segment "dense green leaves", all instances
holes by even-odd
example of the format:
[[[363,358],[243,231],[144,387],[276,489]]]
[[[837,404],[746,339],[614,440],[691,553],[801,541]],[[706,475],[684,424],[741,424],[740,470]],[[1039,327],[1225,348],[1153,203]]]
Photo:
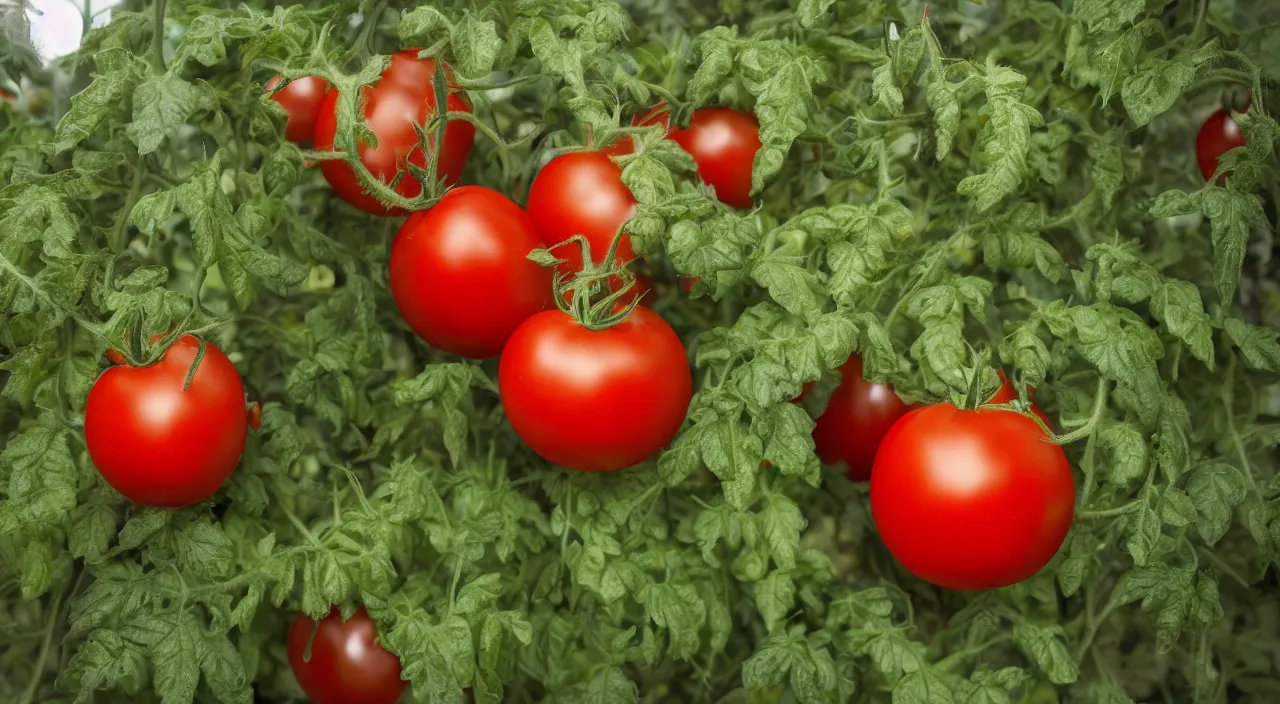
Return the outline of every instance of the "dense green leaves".
[[[0,43],[0,87],[20,97],[0,102],[0,639],[0,701],[223,702],[298,700],[281,645],[292,615],[367,606],[418,701],[557,702],[681,701],[938,704],[1274,700],[1275,574],[1279,568],[1280,318],[1272,237],[1276,209],[1275,30],[1263,4],[1088,0],[981,4],[809,0],[445,2],[426,4],[162,5],[134,2],[118,9],[77,54],[43,68],[18,41]],[[730,210],[698,186],[692,159],[650,126],[618,164],[640,207],[625,228],[655,285],[653,307],[677,329],[696,368],[696,394],[680,436],[648,463],[605,476],[553,469],[521,445],[503,418],[494,363],[452,359],[408,333],[386,288],[387,248],[400,221],[363,215],[332,194],[313,162],[352,154],[317,154],[281,141],[284,112],[261,93],[266,78],[323,73],[351,102],[391,52],[420,47],[446,60],[474,106],[478,138],[464,178],[521,199],[552,151],[600,143],[660,100],[679,127],[697,106],[724,105],[756,114],[762,145],[752,166],[753,209]],[[984,595],[943,592],[905,574],[877,540],[866,494],[815,458],[812,430],[852,353],[908,401],[981,403],[1001,367],[1046,411],[1077,472],[1077,519],[1059,557],[1028,582]],[[83,406],[108,348],[154,359],[150,335],[193,330],[226,350],[263,414],[233,478],[210,502],[178,510],[132,507],[100,480],[84,449]],[[1203,184],[1192,153],[1198,123],[1242,87],[1256,93],[1240,122],[1248,144],[1221,161],[1226,180]],[[342,113],[338,145],[370,135]]]

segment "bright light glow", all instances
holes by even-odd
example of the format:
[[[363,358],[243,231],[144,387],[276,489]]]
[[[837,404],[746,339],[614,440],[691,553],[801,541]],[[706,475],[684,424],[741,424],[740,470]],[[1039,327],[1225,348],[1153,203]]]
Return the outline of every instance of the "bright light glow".
[[[82,8],[86,2],[94,15],[93,26],[101,26],[109,21],[112,7],[119,5],[122,0],[30,0],[27,13],[31,28],[31,41],[42,61],[47,64],[58,58],[74,52],[82,42]]]

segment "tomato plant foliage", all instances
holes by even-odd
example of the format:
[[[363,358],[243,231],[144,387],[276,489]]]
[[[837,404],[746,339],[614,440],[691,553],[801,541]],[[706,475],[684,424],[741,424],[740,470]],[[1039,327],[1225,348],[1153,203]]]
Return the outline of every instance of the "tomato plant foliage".
[[[18,15],[2,8],[0,146],[0,700],[7,702],[301,702],[284,644],[293,619],[368,611],[416,701],[552,702],[891,702],[898,704],[1041,702],[1275,702],[1280,540],[1278,293],[1272,239],[1277,203],[1275,85],[1280,59],[1274,4],[1261,0],[1095,0],[925,4],[911,0],[529,0],[494,2],[145,3],[129,0],[74,53],[46,67],[34,58]],[[402,321],[388,287],[388,253],[402,218],[367,215],[332,191],[320,161],[393,213],[430,207],[453,176],[431,155],[396,180],[361,163],[358,146],[376,141],[358,102],[398,52],[419,47],[450,67],[431,74],[431,105],[470,104],[415,129],[426,156],[459,124],[476,135],[460,179],[525,202],[534,176],[554,155],[632,140],[612,157],[636,202],[623,230],[655,292],[650,307],[680,335],[693,366],[694,396],[677,439],[654,458],[615,473],[579,473],[550,465],[521,443],[502,414],[495,360],[469,361],[428,346]],[[877,539],[866,488],[816,458],[811,432],[853,353],[871,382],[891,384],[906,402],[974,404],[997,393],[1000,368],[1051,418],[1075,475],[1075,518],[1060,551],[1035,577],[998,591],[953,593],[911,577]],[[110,348],[137,367],[159,360],[165,349],[128,342],[190,332],[224,352],[260,411],[235,472],[211,499],[178,510],[133,505],[106,485],[85,451],[85,402]],[[662,102],[679,130],[699,107],[724,107],[755,116],[760,128],[747,210],[723,205],[699,180],[695,159],[639,116]],[[262,88],[273,76],[320,76],[332,86],[333,151],[306,151],[286,139],[287,111]],[[1204,182],[1194,150],[1199,126],[1242,86],[1253,96],[1247,113],[1233,113],[1245,144],[1219,156],[1220,181]],[[447,294],[460,304],[486,294],[463,286]],[[1027,413],[1024,392],[1000,402]]]

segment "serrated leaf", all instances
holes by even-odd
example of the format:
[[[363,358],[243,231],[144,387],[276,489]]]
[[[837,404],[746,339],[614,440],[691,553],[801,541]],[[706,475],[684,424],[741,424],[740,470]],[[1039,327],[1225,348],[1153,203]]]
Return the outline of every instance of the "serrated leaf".
[[[1066,684],[1075,682],[1079,674],[1074,658],[1070,655],[1062,638],[1061,626],[1046,626],[1019,619],[1014,625],[1013,632],[1015,642],[1054,684]]]

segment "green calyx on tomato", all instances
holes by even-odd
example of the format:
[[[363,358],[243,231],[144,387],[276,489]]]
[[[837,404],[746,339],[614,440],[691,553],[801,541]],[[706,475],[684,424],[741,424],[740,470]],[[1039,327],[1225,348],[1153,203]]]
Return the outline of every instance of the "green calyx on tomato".
[[[590,240],[586,235],[576,234],[546,249],[534,250],[528,257],[543,265],[556,267],[553,283],[554,299],[558,308],[589,330],[602,330],[623,321],[636,306],[640,305],[647,291],[639,290],[640,280],[629,267],[620,265],[618,250],[626,240],[626,235],[620,232],[613,237],[604,256],[599,262],[593,257]],[[559,257],[551,251],[564,248],[578,255],[576,261],[582,262],[581,269],[575,272],[566,271],[562,266],[568,259]]]

